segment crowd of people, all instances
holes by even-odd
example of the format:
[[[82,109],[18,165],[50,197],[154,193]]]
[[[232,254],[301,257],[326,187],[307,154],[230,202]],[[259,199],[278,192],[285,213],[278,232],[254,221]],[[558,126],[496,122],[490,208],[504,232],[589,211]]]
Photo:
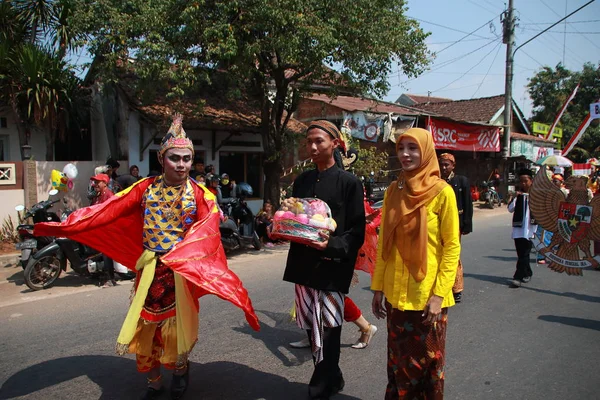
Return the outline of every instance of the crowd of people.
[[[353,348],[366,349],[378,329],[347,295],[357,278],[356,269],[371,274],[372,311],[375,318],[387,320],[387,385],[384,399],[442,399],[444,394],[445,342],[450,308],[463,299],[462,264],[460,260],[461,236],[472,232],[473,207],[468,179],[454,173],[456,160],[450,153],[437,156],[431,134],[420,127],[408,129],[396,142],[396,153],[403,169],[386,191],[381,211],[370,209],[361,180],[343,169],[336,155],[344,146],[343,137],[335,124],[321,120],[310,123],[306,133],[306,148],[316,167],[299,175],[293,183],[293,197],[322,199],[329,207],[337,227],[326,240],[308,245],[292,242],[290,246],[283,279],[294,284],[296,324],[306,332],[306,339],[289,345],[310,348],[315,368],[307,387],[310,399],[328,399],[344,388],[345,383],[340,364],[342,322],[352,322],[359,327],[359,336]],[[171,398],[181,398],[190,384],[188,356],[197,340],[199,297],[212,293],[242,308],[251,327],[258,329],[258,321],[247,293],[238,277],[229,270],[218,236],[219,208],[236,196],[236,182],[227,174],[216,175],[213,167],[194,157],[193,145],[184,132],[181,119],[176,118],[162,142],[159,158],[163,172],[142,180],[137,167],[132,164],[128,175],[118,176],[118,163],[110,159],[91,179],[90,198],[94,207],[78,210],[62,224],[43,224],[37,229],[40,234],[73,237],[106,253],[106,257],[137,271],[134,296],[117,341],[118,353],[135,353],[138,371],[147,375],[147,384],[143,399],[159,399],[163,391],[161,367],[172,370]],[[530,225],[525,194],[532,175],[521,174],[522,190],[508,208],[514,213],[514,237],[519,259],[514,279],[525,282],[531,274],[527,260],[527,241],[535,226]],[[271,201],[266,201],[256,217],[256,229],[264,242],[271,243],[269,234],[275,210]],[[112,211],[108,215],[102,213],[108,206]]]

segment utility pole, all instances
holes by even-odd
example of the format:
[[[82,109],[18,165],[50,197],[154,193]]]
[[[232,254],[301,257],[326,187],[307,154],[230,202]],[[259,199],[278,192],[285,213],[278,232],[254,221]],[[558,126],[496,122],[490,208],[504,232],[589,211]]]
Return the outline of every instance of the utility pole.
[[[502,155],[503,159],[507,159],[510,154],[510,136],[512,124],[512,102],[513,68],[514,55],[513,51],[515,24],[515,20],[513,6],[513,0],[509,0],[508,4],[508,8],[502,15],[501,20],[503,24],[503,43],[507,44],[506,53],[505,82],[505,97],[504,120],[504,129],[502,145]]]

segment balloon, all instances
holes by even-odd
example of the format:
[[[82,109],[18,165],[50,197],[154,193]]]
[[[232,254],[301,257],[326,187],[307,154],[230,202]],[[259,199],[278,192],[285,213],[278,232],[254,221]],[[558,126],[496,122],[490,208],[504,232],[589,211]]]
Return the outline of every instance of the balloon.
[[[53,189],[66,192],[68,190],[67,187],[68,180],[67,176],[63,173],[57,170],[52,170],[51,173],[51,182]]]
[[[70,191],[71,189],[72,191],[74,184],[72,180],[68,180],[67,187]]]
[[[78,174],[78,172],[77,168],[74,164],[70,163],[63,168],[63,172],[68,178],[72,180],[76,178]]]

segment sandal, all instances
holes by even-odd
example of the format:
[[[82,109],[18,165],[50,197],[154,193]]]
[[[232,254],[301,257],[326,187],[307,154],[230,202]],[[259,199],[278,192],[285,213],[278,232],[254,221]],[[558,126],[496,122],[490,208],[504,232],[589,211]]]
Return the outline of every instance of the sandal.
[[[359,332],[361,332],[361,335],[358,341],[353,345],[351,347],[355,349],[362,349],[366,348],[369,344],[372,338],[376,333],[378,329],[375,325],[369,324],[369,328],[368,329],[364,331],[359,329]]]
[[[184,368],[186,368],[185,373],[181,375],[177,375],[173,374],[172,379],[170,391],[172,400],[176,400],[181,399],[187,390],[189,385],[189,361]]]

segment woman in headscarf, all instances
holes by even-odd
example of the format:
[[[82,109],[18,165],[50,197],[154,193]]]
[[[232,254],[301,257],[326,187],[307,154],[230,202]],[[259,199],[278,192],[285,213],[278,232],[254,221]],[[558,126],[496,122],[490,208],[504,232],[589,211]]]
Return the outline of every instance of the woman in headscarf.
[[[388,380],[385,399],[443,399],[445,352],[445,341],[448,307],[455,305],[452,290],[455,279],[460,252],[459,221],[455,195],[452,188],[441,178],[431,133],[421,128],[411,128],[401,135],[396,145],[397,156],[403,168],[398,179],[392,183],[385,194],[376,265],[371,287],[374,292],[372,307],[376,318],[387,318],[388,338]]]

